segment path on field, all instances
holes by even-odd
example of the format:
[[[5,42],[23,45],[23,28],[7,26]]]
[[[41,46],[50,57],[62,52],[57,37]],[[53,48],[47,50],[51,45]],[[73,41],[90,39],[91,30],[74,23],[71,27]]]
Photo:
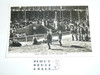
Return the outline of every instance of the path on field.
[[[39,45],[32,45],[32,41],[30,42],[20,42],[22,43],[22,47],[10,47],[9,50],[10,53],[34,53],[34,55],[40,55],[44,54],[42,55],[47,54],[65,54],[69,52],[91,52],[92,51],[91,48],[91,42],[77,41],[71,41],[71,35],[63,35],[62,38],[62,46],[60,46],[58,40],[57,42],[58,36],[54,36],[53,39],[54,40],[55,40],[57,41],[53,41],[52,46],[51,44],[51,49],[48,49],[48,47],[47,43],[43,43]],[[39,41],[43,40],[43,38],[41,39],[39,39]]]
[[[33,41],[29,41],[27,42],[19,42],[23,45],[21,46],[32,45],[33,43]],[[71,41],[71,35],[64,35],[63,34],[62,39],[69,38],[70,38],[70,39],[66,41]],[[58,40],[58,36],[54,36],[52,37],[53,41],[54,41]],[[38,41],[43,41],[44,39],[45,38],[42,38],[38,39]]]

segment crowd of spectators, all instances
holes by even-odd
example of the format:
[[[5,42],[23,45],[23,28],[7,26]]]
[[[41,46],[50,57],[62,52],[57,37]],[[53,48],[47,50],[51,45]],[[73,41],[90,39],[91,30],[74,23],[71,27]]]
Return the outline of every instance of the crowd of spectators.
[[[65,18],[61,20],[58,19],[57,18],[55,23],[55,19],[51,18],[47,19],[25,19],[27,20],[23,19],[15,19],[13,22],[12,20],[10,25],[11,31],[12,31],[10,36],[12,37],[13,34],[16,38],[17,37],[24,36],[22,35],[26,33],[17,33],[16,30],[17,29],[26,27],[30,25],[35,25],[33,24],[38,25],[39,24],[48,28],[49,25],[55,28],[55,30],[67,31],[71,31],[72,35],[72,39],[75,40],[75,37],[77,41],[77,37],[79,40],[79,32],[81,34],[85,32],[88,34],[89,37],[89,21],[87,21],[83,19],[79,20],[81,21],[75,20],[76,19],[70,20],[68,17],[67,19]],[[86,34],[84,35],[80,35],[81,39],[85,36],[86,36]],[[58,24],[55,24],[56,23]],[[56,25],[58,26],[55,26]]]

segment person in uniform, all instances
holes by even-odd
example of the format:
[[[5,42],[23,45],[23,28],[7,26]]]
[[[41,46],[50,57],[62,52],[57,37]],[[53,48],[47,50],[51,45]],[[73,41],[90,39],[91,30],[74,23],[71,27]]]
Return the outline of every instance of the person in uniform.
[[[74,24],[74,38],[77,42],[78,39],[77,34],[77,25]]]
[[[82,29],[82,41],[85,41],[85,28],[83,24]]]
[[[62,45],[62,41],[61,43],[62,38],[62,34],[60,30],[58,33],[58,40],[60,44],[61,47]]]
[[[80,37],[80,27],[81,26],[77,25],[77,41],[79,41]]]
[[[79,32],[78,30],[79,36],[79,41],[82,41],[82,27],[83,29],[82,24],[81,22],[79,25]]]
[[[70,28],[72,36],[72,41],[74,41],[74,25],[71,25],[71,28]]]
[[[47,44],[49,48],[47,49],[51,49],[50,43],[52,43],[52,34],[50,29],[48,32],[47,30]]]
[[[88,26],[86,26],[85,37],[85,41],[89,41],[89,30]]]

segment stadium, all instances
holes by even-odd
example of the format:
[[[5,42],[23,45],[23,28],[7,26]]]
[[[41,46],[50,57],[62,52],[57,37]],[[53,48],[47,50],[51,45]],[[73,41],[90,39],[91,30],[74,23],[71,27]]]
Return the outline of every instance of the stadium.
[[[9,46],[9,50],[8,48],[9,53],[26,53],[43,54],[65,54],[69,52],[92,52],[91,47],[90,29],[89,20],[89,13],[88,6],[23,6],[19,7],[11,7],[11,11],[10,26]],[[49,32],[50,31],[52,35],[52,43],[51,43],[48,45],[47,37],[47,32]],[[61,31],[62,35],[61,41],[59,42],[62,42],[62,45],[59,45],[58,32]],[[50,46],[51,46],[51,49],[48,49],[48,46]]]

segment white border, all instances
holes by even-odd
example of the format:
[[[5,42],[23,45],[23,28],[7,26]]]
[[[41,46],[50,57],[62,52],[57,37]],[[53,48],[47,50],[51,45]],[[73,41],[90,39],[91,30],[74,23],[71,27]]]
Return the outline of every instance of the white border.
[[[40,74],[47,75],[59,75],[63,74],[72,75],[100,75],[100,34],[99,36],[100,32],[100,0],[0,0],[0,33],[0,75],[42,75]],[[14,5],[18,6],[22,5],[27,6],[29,5],[32,6],[42,5],[40,6],[49,5],[62,5],[88,5],[89,7],[89,14],[90,26],[92,42],[92,54],[87,53],[86,52],[84,56],[83,53],[80,53],[80,56],[76,56],[74,57],[72,53],[72,56],[68,56],[69,54],[63,57],[61,57],[60,61],[60,65],[61,65],[59,70],[53,71],[33,71],[33,60],[44,60],[44,59],[48,60],[52,60],[54,58],[41,58],[41,55],[40,58],[33,58],[35,57],[29,58],[16,58],[18,57],[10,58],[5,58],[6,51],[8,50],[8,46],[9,32],[9,11],[10,13],[9,8],[11,6],[16,6]],[[86,56],[90,55],[89,56],[89,57]],[[91,57],[92,56],[94,57]],[[54,59],[55,61],[55,58]]]

